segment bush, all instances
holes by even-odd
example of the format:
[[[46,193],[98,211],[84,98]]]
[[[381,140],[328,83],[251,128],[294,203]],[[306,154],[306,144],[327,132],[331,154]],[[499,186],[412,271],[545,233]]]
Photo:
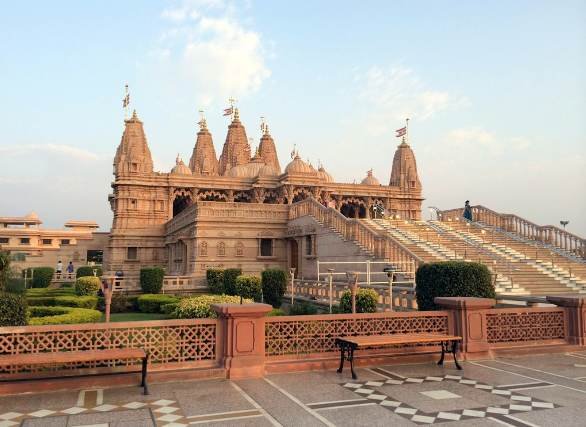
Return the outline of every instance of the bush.
[[[32,273],[33,278],[32,283],[32,288],[46,288],[50,285],[54,273],[54,269],[50,267],[37,267],[30,269],[32,268],[27,269],[27,277],[30,278]]]
[[[98,266],[80,266],[76,271],[76,278],[92,276],[94,276],[94,270],[96,270],[96,277],[98,277],[102,276],[102,267]]]
[[[27,324],[27,302],[24,296],[5,292],[0,292],[0,326],[22,326]]]
[[[171,295],[157,294],[145,294],[139,296],[137,300],[138,302],[138,306],[140,311],[146,313],[160,313],[162,305],[179,302],[179,298],[175,297]]]
[[[43,288],[34,288],[26,290],[26,297],[44,297],[65,296],[76,296],[74,288],[57,288],[53,289]]]
[[[145,294],[158,294],[161,290],[163,285],[164,271],[161,267],[151,267],[149,268],[142,268],[140,271],[140,284],[142,289]]]
[[[7,288],[9,279],[11,275],[11,268],[10,266],[11,262],[10,253],[7,251],[0,251],[0,290],[3,290]]]
[[[62,296],[53,296],[27,297],[28,304],[32,306],[47,306],[52,307],[57,306],[81,308],[96,309],[98,304],[98,297],[94,296],[69,296],[66,295]]]
[[[137,295],[127,296],[127,302],[130,310],[135,312],[139,311],[138,302],[138,297]]]
[[[178,305],[178,302],[174,303],[162,304],[160,307],[160,312],[164,314],[170,315],[174,312]]]
[[[416,273],[416,284],[417,288],[416,296],[419,310],[433,310],[438,308],[434,302],[434,297],[471,297],[490,298],[494,299],[496,295],[491,279],[491,273],[484,264],[459,261],[446,261],[448,262],[427,263],[420,266]]]
[[[379,295],[373,289],[363,288],[357,289],[356,300],[356,313],[375,313]],[[340,308],[343,313],[352,313],[352,302],[350,289],[342,294],[340,301]]]
[[[25,284],[24,279],[20,278],[10,277],[12,278],[8,278],[5,287],[6,292],[21,294],[24,294],[26,290],[25,288]]]
[[[282,298],[286,290],[287,282],[287,275],[285,271],[278,269],[268,269],[261,272],[261,277],[263,296],[264,302],[271,305],[276,308],[281,307]]]
[[[224,270],[223,277],[223,281],[225,294],[230,295],[237,295],[236,290],[236,278],[242,274],[242,270],[234,268],[232,269],[228,269]]]
[[[261,279],[255,276],[251,276],[241,275],[236,278],[236,295],[246,299],[252,299],[257,302],[261,302],[262,296]]]
[[[128,300],[125,294],[118,292],[113,292],[111,300],[110,311],[112,313],[118,313],[127,312],[129,307]]]
[[[212,304],[228,303],[236,304],[240,304],[240,297],[227,295],[201,295],[182,299],[177,305],[174,311],[171,313],[173,317],[181,319],[188,318],[216,318],[217,314],[211,307]],[[253,301],[249,299],[244,299],[242,303],[252,303]]]
[[[75,285],[75,293],[80,296],[89,295],[97,295],[98,290],[101,288],[101,283],[99,277],[87,276],[82,276],[76,280]]]
[[[206,277],[208,286],[211,292],[215,294],[225,294],[224,283],[224,270],[218,269],[208,269],[206,272]]]
[[[310,303],[306,302],[299,302],[301,303],[296,303],[291,306],[289,312],[290,315],[313,315],[317,314],[318,311],[316,306]]]
[[[270,317],[279,316],[284,316],[286,315],[284,310],[280,308],[273,308],[266,316]]]
[[[82,308],[64,307],[33,307],[29,307],[30,316],[29,325],[45,325],[66,324],[89,323],[100,322],[102,315],[102,313],[96,310]]]

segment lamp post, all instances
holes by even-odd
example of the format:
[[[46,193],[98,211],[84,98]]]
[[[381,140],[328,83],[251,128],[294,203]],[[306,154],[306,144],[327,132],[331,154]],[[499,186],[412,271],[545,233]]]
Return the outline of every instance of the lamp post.
[[[393,312],[393,290],[394,274],[394,270],[392,266],[388,266],[383,269],[383,271],[387,273],[389,288],[389,311]]]
[[[289,270],[291,278],[291,306],[293,306],[294,302],[294,277],[296,269],[295,267],[291,267]]]
[[[104,295],[105,305],[105,319],[106,323],[110,323],[110,311],[112,295],[113,287],[113,282],[111,286],[106,279],[101,282],[101,288]]]
[[[328,271],[329,291],[329,313],[332,314],[333,293],[333,275],[334,269],[329,267]]]
[[[357,288],[358,272],[352,271],[351,271],[346,272],[346,273],[351,293],[352,313],[355,314],[356,312],[356,298]]]

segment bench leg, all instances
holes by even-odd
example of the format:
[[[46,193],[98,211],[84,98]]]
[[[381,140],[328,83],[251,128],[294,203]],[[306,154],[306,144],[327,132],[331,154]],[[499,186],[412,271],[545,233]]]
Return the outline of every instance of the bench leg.
[[[350,362],[351,372],[353,381],[357,379],[357,375],[355,374],[353,362],[354,360],[353,353],[354,355],[354,348],[353,346],[349,346],[348,351],[348,358]]]
[[[454,362],[458,370],[462,370],[462,368],[459,364],[456,356],[458,348],[458,341],[456,340],[455,339],[452,343],[452,353],[454,360]]]
[[[343,371],[344,363],[344,358],[345,360],[344,354],[345,346],[341,343],[339,343],[340,351],[340,364],[338,369],[337,372],[340,373]]]
[[[144,395],[148,395],[149,394],[147,380],[147,374],[148,356],[147,356],[143,358],[142,363],[142,378],[141,385],[143,388]]]
[[[440,359],[437,364],[440,366],[443,366],[444,359],[447,343],[442,341],[441,344],[441,355]]]

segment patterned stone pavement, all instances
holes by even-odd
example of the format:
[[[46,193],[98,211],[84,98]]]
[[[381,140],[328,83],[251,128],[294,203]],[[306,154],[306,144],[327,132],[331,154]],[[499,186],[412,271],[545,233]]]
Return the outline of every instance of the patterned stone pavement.
[[[491,425],[530,426],[562,425],[567,426],[584,426],[586,417],[586,352],[578,353],[511,358],[464,363],[464,371],[456,371],[449,363],[444,367],[426,364],[383,366],[357,369],[358,380],[352,381],[348,372],[323,371],[272,375],[266,378],[236,381],[211,380],[158,384],[151,384],[151,395],[143,396],[139,387],[100,389],[0,397],[0,426],[87,427],[184,427],[189,425],[214,426],[330,426],[387,425],[412,426],[436,424],[454,427],[461,425],[487,426]]]

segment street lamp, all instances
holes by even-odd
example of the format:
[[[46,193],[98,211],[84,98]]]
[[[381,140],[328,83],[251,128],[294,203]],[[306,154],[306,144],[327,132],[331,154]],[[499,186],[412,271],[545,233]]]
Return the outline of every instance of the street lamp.
[[[383,269],[383,270],[386,274],[387,273],[389,288],[389,311],[393,311],[393,293],[392,288],[393,290],[394,274],[394,270],[393,266],[388,266]]]
[[[350,288],[351,293],[352,313],[355,314],[356,312],[356,296],[357,290],[358,272],[354,271],[347,271],[346,274]]]
[[[334,269],[329,267],[328,271],[329,291],[329,313],[332,314],[333,293],[333,275]]]
[[[289,270],[291,278],[291,306],[293,306],[294,302],[294,278],[296,269],[295,267],[291,267]]]
[[[561,224],[564,230],[565,230],[566,226],[570,223],[569,222],[568,220],[561,220],[560,222],[560,226]]]

